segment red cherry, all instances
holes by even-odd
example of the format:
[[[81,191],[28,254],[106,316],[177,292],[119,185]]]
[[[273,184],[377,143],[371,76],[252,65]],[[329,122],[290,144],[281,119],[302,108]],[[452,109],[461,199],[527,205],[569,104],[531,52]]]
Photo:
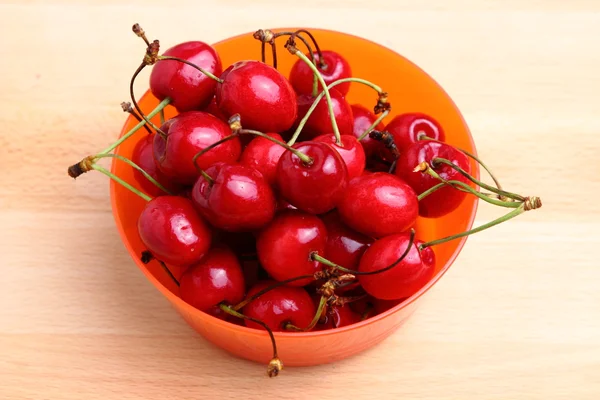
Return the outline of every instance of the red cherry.
[[[285,148],[280,145],[262,137],[254,137],[248,144],[242,153],[240,159],[240,163],[249,167],[253,168],[261,173],[271,186],[275,181],[276,177],[277,165],[281,155],[285,152]],[[282,137],[276,133],[270,133],[267,135],[282,142],[283,141]]]
[[[231,130],[228,125],[214,116],[205,112],[191,111],[177,115],[166,132],[167,136],[166,140],[159,135],[155,135],[153,147],[154,151],[154,157],[160,170],[167,176],[184,184],[193,185],[200,174],[194,164],[193,159],[198,152],[231,134]],[[205,170],[216,162],[236,162],[241,154],[241,146],[238,136],[212,149],[197,159],[198,167]]]
[[[358,177],[350,181],[342,199],[338,204],[338,208],[342,221],[351,228],[366,235],[373,237],[382,237],[390,234],[404,232],[414,224],[418,215],[418,202],[417,197],[413,189],[401,179],[393,175],[382,172],[376,172],[371,174]]]
[[[349,269],[355,270],[358,266],[361,256],[374,240],[351,229],[342,222],[338,213],[334,211],[328,214],[323,217],[327,232],[327,243],[325,253],[328,260]]]
[[[257,130],[263,132],[281,132],[290,128],[296,119],[297,113],[297,104],[294,90],[285,77],[273,67],[259,61],[247,60],[234,63],[224,71],[220,77],[224,82],[217,84],[216,93],[217,105],[228,118],[237,113],[240,114],[243,128]]]
[[[445,134],[440,124],[432,117],[426,114],[420,113],[406,113],[395,116],[385,127],[384,130],[392,134],[395,144],[401,154],[407,150],[411,145],[419,141],[418,134],[424,134],[433,139],[441,141],[445,141]],[[386,159],[390,159],[391,155],[388,151]]]
[[[324,96],[315,108],[302,129],[300,137],[305,140],[313,138],[322,134],[332,132],[332,125],[327,104],[327,100]],[[338,127],[340,134],[353,135],[353,120],[352,109],[340,92],[335,89],[331,89],[330,93],[333,111]],[[297,127],[312,105],[315,99],[310,95],[299,95],[297,99],[298,109],[298,114],[294,127]]]
[[[132,161],[173,194],[182,191],[182,187],[164,175],[158,168],[155,162],[153,154],[153,145],[154,135],[146,135],[136,144],[131,157]],[[138,170],[134,169],[133,174],[134,179],[138,182],[142,190],[152,197],[165,195],[166,193],[153,184]]]
[[[324,224],[318,217],[295,210],[281,211],[269,225],[258,233],[256,248],[259,260],[264,269],[276,280],[281,281],[299,276],[312,274],[319,270],[321,264],[311,260],[311,253],[316,252],[320,255],[324,254],[327,238],[327,232]],[[291,286],[304,286],[312,279],[294,281],[288,284]]]
[[[220,309],[218,305],[222,303],[233,306],[243,300],[245,291],[245,279],[239,262],[232,250],[224,246],[219,246],[211,249],[201,261],[200,263],[189,268],[180,279],[180,298],[199,310],[224,319],[225,314]]]
[[[320,214],[329,211],[335,207],[343,195],[347,185],[347,168],[340,154],[327,144],[319,142],[310,141],[297,143],[292,147],[313,159],[309,166],[290,151],[285,151],[279,161],[277,169],[277,185],[282,197],[301,210],[314,214]]]
[[[192,197],[194,205],[201,215],[209,221],[215,227],[228,231],[249,231],[261,228],[270,222],[273,218],[276,206],[275,197],[269,185],[260,172],[243,165],[234,165],[222,163],[216,163],[205,171],[214,181],[210,182],[202,176],[198,178],[192,190]]]
[[[424,264],[421,253],[417,247],[420,242],[413,242],[405,258],[397,265],[387,271],[371,275],[359,275],[358,279],[365,291],[377,299],[388,300],[400,299],[410,297],[425,285],[433,277],[434,268],[432,264]],[[384,268],[393,263],[404,253],[410,242],[410,233],[401,233],[384,237],[374,242],[365,252],[360,261],[358,270],[362,272],[370,272]],[[430,259],[434,257],[431,248],[427,248],[422,251],[428,250],[426,257]]]
[[[422,140],[409,147],[398,160],[395,173],[402,178],[419,194],[438,184],[439,180],[423,172],[413,172],[414,168],[424,161],[428,164],[445,180],[457,180],[466,183],[471,183],[468,179],[451,167],[445,164],[431,163],[437,156],[451,161],[466,171],[470,173],[470,162],[466,155],[452,146],[442,143]],[[467,195],[467,193],[446,185],[419,201],[419,214],[424,217],[435,218],[445,215],[456,209]]]
[[[340,155],[346,164],[348,175],[348,180],[361,175],[365,168],[366,160],[364,149],[355,137],[350,135],[340,135],[342,145],[341,146],[336,143],[335,135],[331,134],[327,134],[316,137],[314,141],[326,143],[333,147]]]
[[[216,103],[216,97],[213,97],[210,102],[208,106],[203,109],[203,111],[213,115],[223,121],[227,123],[228,119],[222,112],[218,107]]]
[[[314,56],[317,61],[317,67],[327,86],[337,80],[351,77],[351,68],[347,60],[338,53],[333,51],[322,51],[323,60],[326,65],[321,67],[319,54],[315,52]],[[313,89],[314,73],[303,60],[298,59],[292,67],[289,77],[291,83],[297,93],[302,94],[312,95]],[[334,87],[344,96],[348,93],[350,87],[350,82],[345,82]],[[322,85],[318,82],[318,91],[322,92]]]
[[[339,328],[357,323],[361,321],[361,316],[355,312],[347,305],[343,306],[338,306],[330,307],[325,314],[324,318],[315,326],[314,330],[316,331]]]
[[[143,243],[156,258],[170,264],[181,266],[189,266],[199,262],[210,248],[212,237],[211,232],[208,226],[195,210],[190,200],[179,196],[161,196],[153,199],[146,204],[138,219],[138,232]]]
[[[373,310],[375,315],[380,314],[396,306],[406,300],[406,298],[390,300],[375,299],[374,297],[373,301],[373,305],[374,309]]]
[[[154,96],[161,100],[171,98],[171,104],[181,112],[205,108],[210,102],[214,95],[217,82],[191,66],[176,60],[166,60],[157,62],[153,67],[150,78],[150,88]],[[216,50],[209,45],[199,41],[191,41],[176,45],[167,50],[163,55],[184,59],[217,76],[221,74],[222,70],[221,60]]]
[[[277,202],[277,211],[288,210],[297,210],[297,207],[296,207],[291,204],[286,200],[280,196],[279,195]]]
[[[353,128],[353,135],[357,138],[361,137],[368,128],[374,123],[377,118],[369,109],[359,104],[355,104],[351,106],[354,121]],[[376,153],[381,147],[381,143],[371,138],[368,135],[360,141],[364,149],[366,156],[370,157]],[[376,130],[383,131],[385,126],[380,122],[375,128]]]
[[[290,323],[300,328],[304,328],[308,326],[312,320],[316,311],[315,306],[310,296],[303,288],[282,286],[271,290],[265,293],[249,303],[243,309],[243,314],[262,321],[273,331],[283,331],[286,324]],[[256,293],[276,283],[275,281],[267,280],[258,283],[249,290],[247,298],[252,296]],[[262,326],[246,319],[246,326],[252,328],[265,330]]]

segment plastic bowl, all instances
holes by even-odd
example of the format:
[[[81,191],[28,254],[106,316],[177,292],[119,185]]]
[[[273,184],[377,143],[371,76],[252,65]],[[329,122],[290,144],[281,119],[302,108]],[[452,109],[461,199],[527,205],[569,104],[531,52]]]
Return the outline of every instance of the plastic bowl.
[[[448,143],[476,153],[470,132],[458,109],[446,92],[428,75],[413,63],[391,50],[373,42],[349,34],[311,28],[322,49],[335,49],[349,61],[354,76],[369,80],[388,91],[392,112],[387,120],[400,113],[414,111],[425,112],[435,117],[445,129]],[[435,276],[422,289],[399,305],[359,323],[333,330],[302,333],[275,333],[279,355],[286,366],[307,366],[333,362],[354,355],[379,343],[402,325],[415,309],[422,297],[435,285],[454,262],[466,241],[465,237],[435,247],[437,263]],[[145,265],[140,261],[140,254],[145,250],[137,231],[137,220],[145,201],[112,181],[110,191],[113,213],[122,240],[136,264],[148,279],[194,329],[212,343],[239,357],[263,363],[270,361],[272,352],[270,340],[266,332],[222,321],[192,307],[179,298],[177,288],[155,261]],[[419,219],[416,226],[418,238],[429,240],[471,229],[476,212],[477,202],[475,196],[468,196],[457,210],[440,219]],[[252,32],[221,41],[214,46],[221,56],[224,68],[238,60],[249,59],[260,59],[260,43],[252,37]],[[374,107],[377,96],[372,89],[353,83],[347,98],[351,104],[359,103],[369,108]],[[279,62],[278,69],[286,76],[296,59],[283,48],[284,38],[277,39]],[[142,129],[119,147],[116,153],[129,158],[137,141],[147,133]],[[111,172],[131,183],[135,183],[131,167],[114,160]],[[140,106],[147,113],[159,103],[148,91],[140,100]],[[138,122],[130,117],[125,123],[121,136]],[[176,115],[174,108],[166,107],[166,118]],[[475,176],[479,175],[478,165],[472,163],[472,170]],[[273,29],[273,31],[294,30],[294,28]],[[174,275],[179,276],[182,271],[174,270]],[[158,117],[152,122],[159,123]]]

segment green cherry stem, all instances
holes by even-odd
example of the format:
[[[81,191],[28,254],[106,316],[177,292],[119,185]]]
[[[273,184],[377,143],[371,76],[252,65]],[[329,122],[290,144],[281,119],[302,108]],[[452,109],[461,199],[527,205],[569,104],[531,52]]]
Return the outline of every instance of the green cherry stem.
[[[215,142],[203,149],[199,152],[195,154],[192,160],[195,167],[198,172],[212,185],[214,182],[213,178],[208,175],[197,163],[197,159],[209,151],[225,142],[226,142],[240,135],[236,134],[238,133],[233,133],[216,142]]]
[[[140,191],[119,177],[97,164],[92,164],[90,168],[102,173],[136,194],[143,199],[150,202],[153,198]]]
[[[130,102],[122,102],[121,105],[123,111],[128,113],[134,117],[138,122],[142,122],[143,118],[137,114],[137,113],[132,107]],[[148,134],[152,134],[153,133],[149,126],[145,124],[144,127]]]
[[[172,193],[145,171],[131,160],[123,156],[116,154],[108,153],[110,154],[102,154],[95,157],[95,159],[108,158],[114,158],[119,160],[127,164],[141,173],[147,179],[158,188],[167,194],[172,196]]]
[[[223,80],[216,76],[210,72],[184,59],[183,59],[176,57],[170,56],[166,56],[162,55],[164,56],[157,56],[157,60],[160,61],[170,61],[168,60],[181,62],[190,66],[194,68],[211,79],[212,79],[219,83],[223,83]]]
[[[159,113],[160,123],[162,126],[165,122],[165,116],[164,109],[161,109]]]
[[[276,139],[264,133],[258,131],[246,129],[242,129],[238,132],[241,134],[249,134],[261,137],[266,139],[283,147],[287,150],[291,152],[299,158],[304,164],[309,165],[313,164],[313,159],[309,156],[294,148],[288,143],[283,142]]]
[[[300,276],[277,282],[270,286],[261,290],[253,295],[245,299],[231,308],[236,311],[241,309],[251,302],[258,298],[264,294],[276,288],[283,286],[287,284],[298,280],[309,279],[314,279],[314,275],[304,275]]]
[[[327,304],[327,300],[328,300],[327,296],[321,296],[321,298],[314,317],[308,326],[304,328],[300,328],[288,322],[285,326],[285,330],[300,332],[304,332],[312,330],[317,323],[320,319],[324,311]]]
[[[390,110],[385,110],[373,123],[358,139],[358,141],[362,141],[363,139],[369,135],[369,133],[375,129],[379,123],[381,123],[385,117],[389,114]]]

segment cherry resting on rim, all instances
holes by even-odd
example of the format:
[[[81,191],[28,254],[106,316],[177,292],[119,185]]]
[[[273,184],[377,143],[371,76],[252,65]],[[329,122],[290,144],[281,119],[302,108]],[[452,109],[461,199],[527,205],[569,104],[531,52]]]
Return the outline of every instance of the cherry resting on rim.
[[[311,322],[316,311],[316,308],[309,294],[301,287],[280,286],[265,293],[243,307],[243,314],[250,317],[263,321],[268,327],[274,331],[284,331],[286,324],[290,323],[300,328],[307,327]],[[250,297],[262,290],[276,283],[275,281],[267,280],[258,283],[249,290],[247,297]],[[263,327],[249,320],[245,320],[247,327],[258,329],[264,329]]]
[[[361,257],[365,251],[374,240],[347,227],[342,221],[337,211],[333,211],[321,217],[325,224],[327,232],[327,242],[325,250],[325,254],[328,260],[348,269],[356,270]]]
[[[328,144],[338,152],[346,164],[348,175],[348,181],[362,174],[366,165],[366,158],[363,146],[358,142],[357,138],[351,135],[340,135],[342,146],[339,146],[336,142],[335,134],[324,134],[326,135],[321,135],[315,138],[314,141]]]
[[[204,172],[214,181],[209,181],[203,176],[198,177],[192,191],[192,200],[199,213],[214,226],[220,229],[237,232],[250,231],[264,227],[272,220],[275,213],[276,204],[275,197],[271,188],[260,172],[244,165],[220,163],[216,163]]]
[[[360,138],[367,129],[370,128],[377,118],[369,109],[359,104],[351,105],[353,120],[353,134],[356,138]],[[373,139],[368,135],[360,141],[363,147],[366,157],[370,157],[376,153],[382,147],[381,143]],[[374,130],[383,131],[384,127],[383,123],[379,123]]]
[[[385,127],[384,130],[392,134],[396,146],[401,154],[405,152],[413,144],[419,141],[419,135],[423,134],[432,139],[443,141],[445,140],[445,134],[440,124],[432,117],[423,113],[406,113],[395,116]],[[392,160],[392,155],[385,149],[385,158]]]
[[[195,110],[199,110],[208,106],[214,95],[217,82],[191,66],[176,60],[165,60],[157,63],[153,66],[150,78],[150,90],[160,101],[168,97],[172,100],[171,104],[180,112]],[[221,60],[216,50],[209,45],[199,41],[189,41],[177,45],[168,49],[163,55],[184,59],[217,76],[221,74],[222,70]]]
[[[355,178],[349,183],[342,199],[338,205],[338,211],[343,222],[351,228],[368,236],[377,238],[396,233],[403,232],[413,226],[418,216],[418,202],[417,197],[413,189],[401,179],[393,175],[383,172],[376,172]]]
[[[416,240],[411,246],[410,250],[404,259],[394,267],[386,271],[371,275],[359,275],[358,280],[366,292],[377,299],[388,300],[400,299],[411,296],[424,286],[432,278],[435,268],[435,256],[433,251],[429,246],[420,251],[418,247],[422,242]],[[376,271],[394,263],[402,256],[410,242],[410,234],[405,232],[384,237],[374,242],[365,252],[361,258],[358,270],[362,272]]]
[[[469,184],[469,180],[449,165],[431,162],[437,157],[443,158],[451,161],[470,174],[470,163],[468,157],[457,149],[447,144],[426,140],[421,140],[408,148],[399,158],[396,167],[396,175],[402,178],[419,194],[440,183],[439,180],[423,172],[414,172],[415,167],[424,162],[430,165],[435,172],[442,178],[446,180],[457,180]],[[445,186],[428,195],[419,201],[419,214],[424,217],[433,218],[444,216],[457,208],[468,194],[451,186]]]
[[[346,305],[342,306],[336,306],[328,307],[327,311],[313,330],[319,331],[339,328],[357,323],[361,321],[361,316],[351,309],[350,305]]]
[[[231,134],[231,129],[226,123],[214,116],[205,112],[195,111],[190,111],[178,115],[171,121],[167,121],[166,139],[157,133],[154,138],[154,157],[161,172],[171,179],[186,185],[193,185],[200,174],[197,168],[206,169],[217,162],[236,162],[241,154],[241,144],[238,137],[223,143],[212,149],[198,158],[195,166],[193,159],[198,152]]]
[[[154,135],[146,135],[138,142],[133,150],[131,157],[132,161],[173,194],[180,192],[182,187],[164,175],[158,168],[155,162],[153,154],[153,145]],[[167,194],[147,179],[142,173],[133,168],[133,177],[139,184],[142,190],[152,197],[155,197]]]
[[[316,65],[326,84],[329,85],[338,79],[349,78],[352,76],[350,65],[339,53],[325,50],[321,52],[325,66],[320,63],[320,58],[317,52],[313,54],[316,61]],[[302,60],[297,60],[292,67],[290,72],[289,79],[295,91],[299,94],[313,95],[314,73]],[[350,82],[346,82],[335,86],[342,96],[346,95],[350,88]],[[321,92],[323,89],[320,83],[318,83],[318,92]]]
[[[311,163],[307,164],[289,150],[285,151],[279,161],[277,169],[277,185],[281,196],[291,204],[299,209],[312,214],[320,214],[332,210],[340,200],[343,195],[347,185],[347,170],[346,165],[339,153],[330,146],[320,142],[309,141],[297,143],[291,146],[312,159]]]
[[[189,199],[179,196],[166,196],[158,196],[147,203],[141,213],[138,220],[138,230],[141,240],[150,252],[158,259],[166,263],[181,266],[188,266],[198,263],[211,247],[212,235],[210,228],[198,214]]]
[[[320,135],[332,132],[332,125],[326,99],[324,96],[318,104],[308,119],[301,132],[300,138],[304,140],[308,140]],[[352,135],[353,131],[353,120],[352,109],[348,103],[338,90],[338,86],[329,90],[334,114],[340,134]],[[301,95],[297,96],[298,114],[294,127],[298,126],[300,122],[314,102],[315,98],[310,95]]]
[[[182,276],[180,280],[180,296],[185,302],[202,311],[225,320],[227,315],[222,312],[218,305],[223,302],[228,305],[234,305],[243,300],[245,292],[245,279],[239,261],[231,249],[225,246],[220,245],[211,249],[199,263],[189,268]]]
[[[240,163],[256,170],[260,172],[269,184],[273,185],[276,179],[277,165],[281,156],[285,152],[285,148],[280,145],[262,137],[254,137],[248,144],[243,151],[240,158]],[[267,135],[282,142],[282,137],[276,133],[268,133]]]
[[[311,259],[311,253],[316,252],[320,255],[324,255],[327,239],[327,232],[324,223],[316,216],[295,210],[279,211],[272,222],[258,233],[256,247],[257,252],[260,263],[273,279],[281,281],[300,276],[313,274],[320,269],[320,263]],[[305,286],[311,279],[289,282],[288,286]]]
[[[216,99],[218,107],[228,118],[235,114],[240,114],[242,122],[245,128],[265,132],[282,132],[288,130],[295,121],[297,114],[297,108],[296,95],[291,85],[283,75],[272,67],[259,61],[248,60],[235,62],[221,74],[222,83],[218,83],[216,89]]]

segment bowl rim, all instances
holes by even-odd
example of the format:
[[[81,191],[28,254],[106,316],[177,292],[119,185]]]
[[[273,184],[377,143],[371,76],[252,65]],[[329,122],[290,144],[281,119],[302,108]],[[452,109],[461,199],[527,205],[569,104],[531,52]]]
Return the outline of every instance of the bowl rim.
[[[298,332],[273,332],[274,336],[280,338],[307,338],[322,337],[347,332],[365,327],[376,323],[409,306],[420,298],[435,286],[454,263],[470,236],[460,238],[455,250],[442,268],[422,288],[399,304],[379,314],[356,323],[339,328],[320,331]],[[151,283],[166,297],[190,314],[202,314],[201,319],[212,319],[213,323],[240,333],[261,336],[268,336],[266,331],[227,322],[195,308],[173,293],[156,278],[149,271],[139,259],[132,257],[137,266]],[[472,153],[477,156],[476,144],[466,121],[460,110],[448,92],[428,73],[409,59],[386,46],[368,39],[347,32],[323,28],[308,27],[290,27],[267,28],[274,32],[281,31],[293,31],[299,29],[304,29],[339,34],[353,38],[381,48],[395,56],[403,59],[429,78],[449,99],[452,106],[464,125],[472,148]],[[136,253],[127,239],[123,225],[118,215],[115,192],[117,185],[114,181],[110,179],[110,197],[112,212],[120,237],[130,256]],[[479,201],[474,201],[467,225],[467,230],[472,228],[476,217]],[[235,35],[213,43],[213,46],[255,33],[251,31]],[[126,132],[126,127],[132,116],[128,116],[124,123],[119,138]],[[480,168],[477,163],[472,173],[479,180]],[[111,164],[111,172],[115,173],[114,169],[118,161],[114,157]],[[149,88],[140,98],[140,102],[144,97],[152,95]]]

